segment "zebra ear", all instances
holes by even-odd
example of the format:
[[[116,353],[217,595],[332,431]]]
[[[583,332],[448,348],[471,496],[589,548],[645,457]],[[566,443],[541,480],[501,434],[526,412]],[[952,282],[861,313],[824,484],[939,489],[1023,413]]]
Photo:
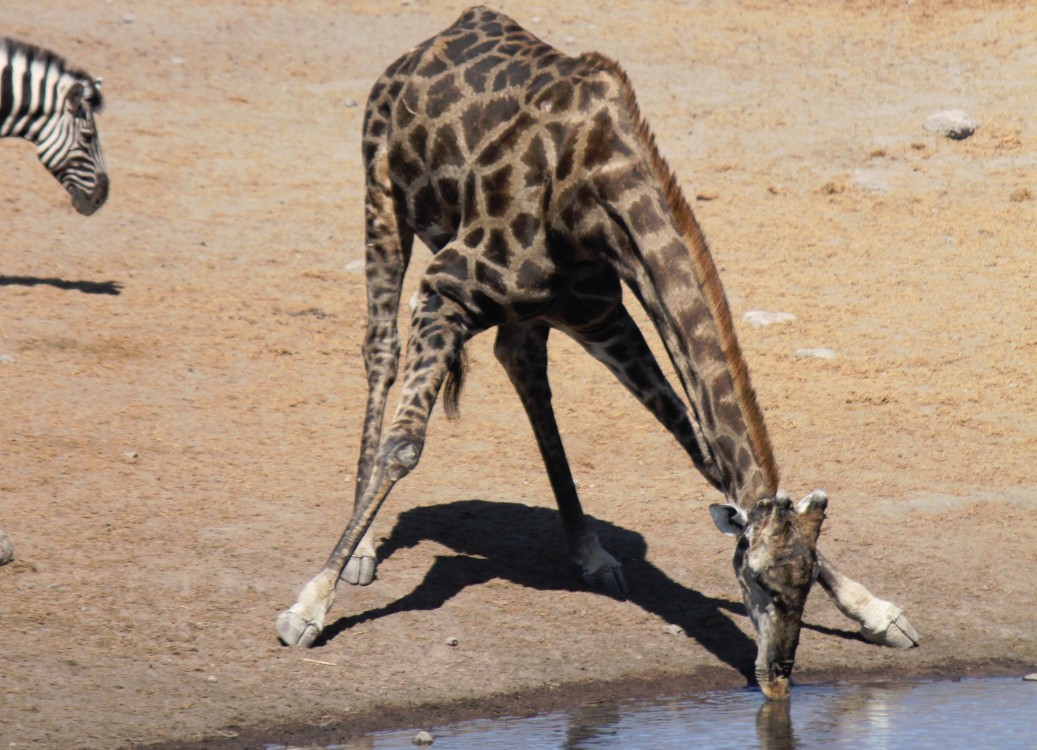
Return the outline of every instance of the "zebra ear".
[[[82,83],[76,82],[70,87],[65,99],[67,109],[73,112],[79,109],[82,105],[84,93],[84,88]]]

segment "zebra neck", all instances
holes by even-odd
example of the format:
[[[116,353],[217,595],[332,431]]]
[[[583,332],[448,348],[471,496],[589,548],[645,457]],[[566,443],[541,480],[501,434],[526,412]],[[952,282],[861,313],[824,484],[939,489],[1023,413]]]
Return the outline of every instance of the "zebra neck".
[[[60,106],[65,92],[77,81],[76,77],[66,71],[58,58],[41,50],[5,40],[6,44],[0,45],[0,137],[20,137],[35,142],[46,135],[45,130]]]

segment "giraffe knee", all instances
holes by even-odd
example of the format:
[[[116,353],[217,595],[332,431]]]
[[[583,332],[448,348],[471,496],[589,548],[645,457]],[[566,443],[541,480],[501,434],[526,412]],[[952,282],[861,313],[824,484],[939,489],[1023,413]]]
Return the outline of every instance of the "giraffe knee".
[[[390,441],[385,450],[384,466],[386,474],[391,481],[395,482],[400,480],[416,467],[420,458],[423,443],[411,438],[403,438]]]

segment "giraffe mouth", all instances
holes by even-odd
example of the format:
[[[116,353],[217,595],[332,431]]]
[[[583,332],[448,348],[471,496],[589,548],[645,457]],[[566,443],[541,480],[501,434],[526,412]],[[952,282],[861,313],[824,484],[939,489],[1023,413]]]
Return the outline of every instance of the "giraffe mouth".
[[[791,690],[791,684],[788,677],[777,677],[771,680],[761,680],[759,683],[764,696],[769,700],[774,701],[783,701],[789,698]]]

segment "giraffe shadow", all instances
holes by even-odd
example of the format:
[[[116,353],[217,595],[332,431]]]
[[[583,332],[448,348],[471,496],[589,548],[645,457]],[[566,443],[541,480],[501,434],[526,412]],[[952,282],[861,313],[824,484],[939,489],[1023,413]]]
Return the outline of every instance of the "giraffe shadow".
[[[382,607],[338,619],[327,626],[316,645],[321,645],[356,625],[407,611],[436,610],[468,587],[501,578],[540,591],[586,591],[578,569],[569,557],[557,512],[552,509],[481,500],[468,500],[412,509],[401,514],[390,535],[376,551],[380,562],[389,558],[397,551],[430,540],[452,549],[458,554],[437,556],[423,580],[413,591]],[[742,603],[710,597],[678,583],[646,559],[647,545],[639,533],[596,519],[592,522],[605,548],[621,561],[630,591],[627,601],[681,629],[709,652],[754,683],[755,642],[736,626],[725,613],[746,616]]]
[[[117,296],[121,294],[122,286],[118,281],[106,281],[100,282],[83,280],[73,281],[57,278],[46,278],[30,276],[14,276],[0,275],[0,286],[31,286],[44,285],[63,290],[77,291],[88,294],[100,294]]]

